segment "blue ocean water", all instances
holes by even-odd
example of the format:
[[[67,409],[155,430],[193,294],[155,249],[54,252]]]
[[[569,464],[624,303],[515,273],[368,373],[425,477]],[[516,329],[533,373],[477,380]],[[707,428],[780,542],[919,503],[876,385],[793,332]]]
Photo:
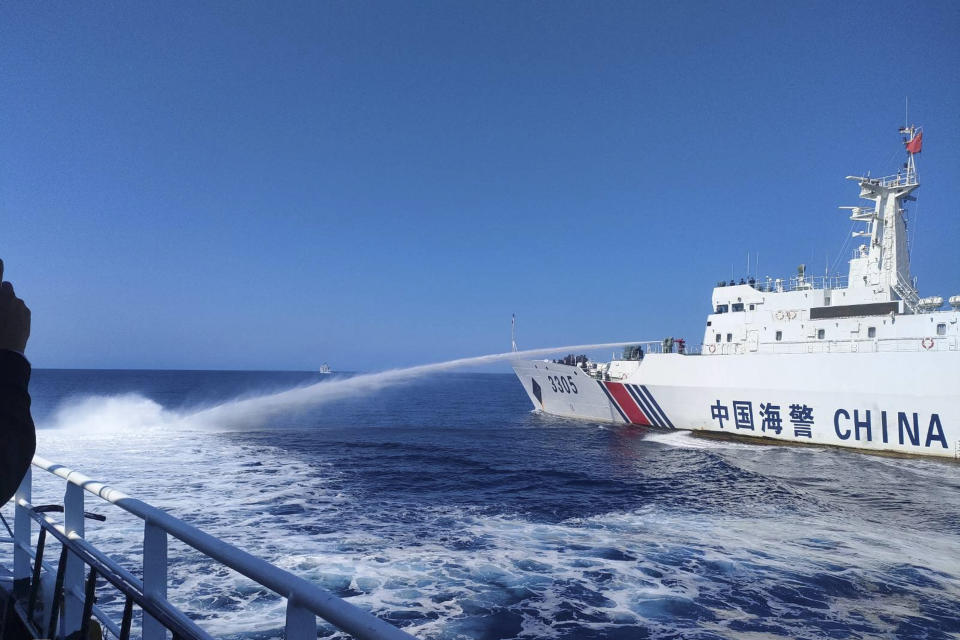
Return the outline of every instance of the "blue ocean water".
[[[343,378],[296,372],[35,371],[31,386],[41,454],[167,509],[175,515],[323,586],[423,638],[957,638],[960,631],[960,465],[934,460],[891,458],[813,447],[764,446],[705,440],[681,433],[567,420],[536,414],[513,375],[442,373],[326,401],[309,408],[278,414],[262,425],[236,430],[166,421],[163,416],[291,387]],[[171,597],[216,636],[278,638],[283,630],[283,603],[232,572],[221,571],[177,544],[171,546]],[[88,523],[87,537],[136,570],[142,533],[139,524],[115,509],[90,503],[87,508],[108,514],[107,523]],[[58,502],[62,484],[38,477],[37,494]]]

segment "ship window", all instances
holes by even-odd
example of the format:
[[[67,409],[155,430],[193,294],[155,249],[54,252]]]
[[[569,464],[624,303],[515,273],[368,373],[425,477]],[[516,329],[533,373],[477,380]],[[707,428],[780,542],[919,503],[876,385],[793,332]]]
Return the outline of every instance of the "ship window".
[[[744,304],[742,303],[734,303],[732,306],[732,311],[735,312],[740,312],[744,311]]]
[[[755,304],[750,304],[749,306],[749,310],[751,310],[751,311],[755,309]]]
[[[707,324],[708,327],[712,325],[712,321],[709,321],[708,319]]]
[[[939,323],[937,326],[937,335],[938,335],[942,336],[946,334],[946,324],[944,323]]]
[[[721,342],[721,334],[716,334],[716,342],[719,343]]]
[[[726,336],[726,341],[728,342],[732,342],[732,333],[727,333]]]
[[[723,305],[717,305],[716,310],[716,314],[720,314],[728,312],[729,307],[725,304]]]
[[[777,341],[781,341],[782,339],[782,331],[776,331],[775,336],[775,340]]]
[[[876,336],[876,328],[874,327],[868,327],[867,333],[867,337],[870,338],[875,338]]]
[[[825,335],[825,330],[820,328],[817,332],[817,338],[820,339],[824,339]]]

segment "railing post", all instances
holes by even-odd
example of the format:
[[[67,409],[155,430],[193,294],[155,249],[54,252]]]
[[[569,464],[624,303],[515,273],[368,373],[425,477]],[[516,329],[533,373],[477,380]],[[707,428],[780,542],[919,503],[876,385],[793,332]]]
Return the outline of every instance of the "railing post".
[[[32,502],[32,467],[28,469],[15,494],[14,543],[14,587],[18,596],[25,595],[29,589],[29,583],[32,573],[31,560],[29,550],[31,546],[32,522],[28,509],[19,505],[19,501]]]
[[[143,578],[144,592],[147,597],[159,600],[165,600],[167,596],[167,577],[168,561],[167,532],[154,523],[146,520],[144,532],[143,559]],[[142,621],[142,640],[165,640],[167,632],[163,625],[145,612]]]
[[[316,640],[317,636],[316,616],[313,612],[297,604],[293,598],[288,598],[286,611],[285,640]]]
[[[79,633],[82,623],[83,601],[74,594],[82,592],[84,587],[84,566],[82,560],[69,552],[66,556],[66,565],[64,573],[64,594],[63,612],[64,616],[63,635],[66,639]],[[64,524],[67,535],[74,534],[80,537],[84,537],[84,489],[68,481],[64,499]]]

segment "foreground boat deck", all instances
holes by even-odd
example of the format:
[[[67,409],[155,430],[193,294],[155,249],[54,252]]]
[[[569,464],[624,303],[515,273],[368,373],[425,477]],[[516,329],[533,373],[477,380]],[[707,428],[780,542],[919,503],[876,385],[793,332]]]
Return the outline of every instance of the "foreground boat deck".
[[[16,607],[16,602],[13,596],[13,573],[4,567],[0,566],[0,640],[29,640],[34,637],[29,631]]]
[[[68,468],[37,456],[16,493],[13,535],[1,541],[13,544],[13,563],[5,567],[0,563],[0,603],[3,607],[2,640],[36,638],[94,639],[103,636],[128,640],[134,625],[134,607],[142,611],[142,639],[147,640],[167,640],[169,633],[176,640],[213,640],[211,635],[167,599],[168,569],[168,538],[172,536],[213,561],[237,572],[287,600],[282,634],[288,640],[317,640],[317,617],[359,639],[413,640],[413,636],[302,578],[247,553],[176,518],[159,509]],[[113,505],[141,519],[144,524],[142,566],[132,568],[142,579],[83,538],[85,520],[105,520],[105,516],[85,511],[85,496],[89,493],[100,499],[98,506]],[[35,471],[47,472],[66,481],[64,505],[32,505],[32,479]],[[124,604],[120,622],[96,606],[98,589],[113,589]],[[60,559],[50,562],[54,554]]]

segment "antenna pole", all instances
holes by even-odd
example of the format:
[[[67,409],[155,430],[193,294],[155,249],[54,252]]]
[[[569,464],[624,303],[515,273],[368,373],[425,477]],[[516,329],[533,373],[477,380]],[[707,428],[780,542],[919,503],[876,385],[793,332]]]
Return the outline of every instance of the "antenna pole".
[[[516,322],[515,313],[513,313],[511,321],[511,345],[513,353],[518,351],[516,339],[516,334],[515,330],[516,326]]]

